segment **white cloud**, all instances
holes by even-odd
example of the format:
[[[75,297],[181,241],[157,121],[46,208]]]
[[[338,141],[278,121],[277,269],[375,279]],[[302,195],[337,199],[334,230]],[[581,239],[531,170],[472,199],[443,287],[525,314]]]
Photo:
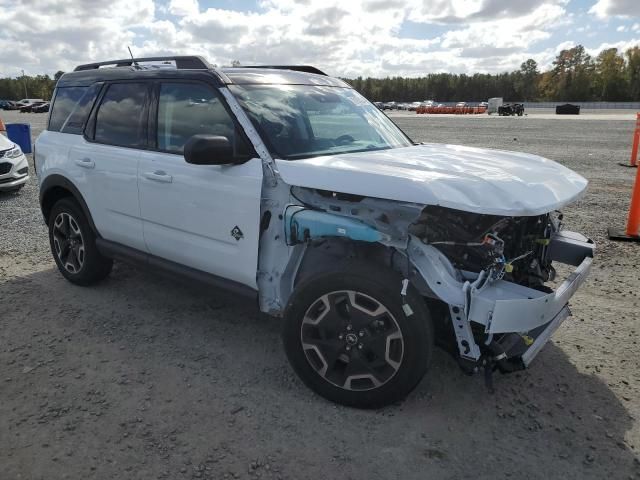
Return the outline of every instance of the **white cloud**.
[[[627,17],[633,17],[640,16],[640,1],[636,0],[598,0],[591,8],[589,12],[600,18],[607,18],[612,16]]]
[[[640,38],[636,38],[626,41],[612,42],[614,43],[605,42],[593,48],[586,48],[585,50],[595,59],[601,51],[607,49],[613,48],[617,48],[620,53],[624,53],[627,50],[635,46],[640,45]]]
[[[0,52],[0,63],[5,71],[17,72],[21,67],[32,73],[53,72],[60,68],[68,69],[72,65],[98,59],[128,56],[127,45],[134,45],[136,36],[135,29],[149,25],[155,19],[155,7],[152,0],[139,0],[134,3],[127,0],[112,0],[108,2],[86,2],[79,0],[39,0],[35,2],[1,2],[0,6],[3,16],[0,38],[2,45]]]
[[[414,8],[411,9],[409,19],[416,21],[438,22],[443,24],[462,23],[472,21],[494,21],[498,19],[512,19],[524,17],[545,6],[564,7],[569,0],[444,0],[425,0],[414,2]]]
[[[625,32],[627,31],[627,27],[625,26],[618,26],[616,29],[617,32]]]
[[[199,11],[199,7],[198,0],[170,0],[168,8],[169,13],[178,16],[197,15]]]
[[[29,73],[53,73],[59,69],[68,70],[81,63],[127,57],[129,44],[137,56],[181,54],[198,54],[219,65],[226,65],[237,59],[244,64],[269,63],[306,63],[316,65],[331,74],[345,76],[421,75],[431,72],[498,72],[516,69],[526,58],[533,58],[544,66],[550,64],[557,51],[552,45],[568,38],[578,43],[597,31],[589,22],[576,22],[567,0],[350,0],[260,0],[253,12],[227,8],[206,8],[196,0],[163,0],[155,6],[153,0],[111,0],[107,2],[80,0],[0,0],[3,22],[0,31],[0,75],[16,75],[22,67]],[[606,11],[616,11],[622,0],[599,0],[598,5],[608,1]],[[410,33],[421,38],[407,38],[406,21],[412,21]],[[627,31],[640,31],[637,23]]]

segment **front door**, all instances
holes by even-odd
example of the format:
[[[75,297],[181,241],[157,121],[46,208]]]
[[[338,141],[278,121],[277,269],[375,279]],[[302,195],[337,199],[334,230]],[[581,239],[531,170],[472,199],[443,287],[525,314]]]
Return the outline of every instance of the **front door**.
[[[262,173],[262,164],[260,158],[253,158],[241,164],[227,165],[195,165],[186,163],[183,154],[184,143],[193,135],[203,133],[226,136],[235,145],[246,141],[238,132],[232,119],[214,88],[205,84],[168,82],[159,84],[157,99],[155,151],[140,151],[138,187],[145,242],[150,253],[159,257],[256,288]]]

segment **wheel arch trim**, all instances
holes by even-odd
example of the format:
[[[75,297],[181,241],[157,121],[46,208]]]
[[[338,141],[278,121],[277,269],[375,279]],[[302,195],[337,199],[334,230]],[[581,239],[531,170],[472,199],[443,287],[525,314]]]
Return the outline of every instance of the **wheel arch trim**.
[[[101,237],[94,223],[89,209],[83,196],[75,184],[66,177],[58,174],[53,174],[46,177],[42,182],[40,189],[39,200],[40,206],[45,222],[48,226],[48,217],[52,208],[54,203],[49,203],[48,197],[55,189],[62,189],[68,191],[70,196],[77,201],[91,228],[97,237]]]

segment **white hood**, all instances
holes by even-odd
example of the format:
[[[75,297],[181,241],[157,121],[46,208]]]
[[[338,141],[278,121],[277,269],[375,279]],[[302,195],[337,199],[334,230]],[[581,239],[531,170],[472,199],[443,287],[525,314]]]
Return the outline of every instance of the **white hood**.
[[[437,205],[470,212],[508,216],[533,216],[550,212],[574,201],[585,191],[588,181],[581,176],[557,163],[539,156],[523,153],[440,144],[428,144],[380,151],[351,153],[297,160],[275,160],[282,180],[291,185],[428,205]]]
[[[8,138],[1,134],[0,135],[0,151],[2,151],[10,149],[14,147],[14,143],[9,140]]]

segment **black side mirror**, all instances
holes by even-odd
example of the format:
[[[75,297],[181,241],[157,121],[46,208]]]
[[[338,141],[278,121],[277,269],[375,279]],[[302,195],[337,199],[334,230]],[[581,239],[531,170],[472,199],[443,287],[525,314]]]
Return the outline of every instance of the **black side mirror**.
[[[235,163],[233,148],[230,141],[227,137],[204,134],[197,134],[188,139],[184,147],[184,156],[187,163],[202,165],[221,165]]]

